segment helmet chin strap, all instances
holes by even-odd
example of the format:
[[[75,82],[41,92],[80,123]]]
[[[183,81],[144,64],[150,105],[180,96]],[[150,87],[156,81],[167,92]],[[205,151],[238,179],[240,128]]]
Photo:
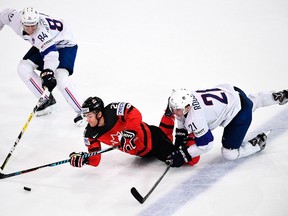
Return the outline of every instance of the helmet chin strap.
[[[103,116],[102,112],[101,111],[101,115],[102,116],[98,117],[99,111],[96,115],[96,118],[98,121],[96,126],[98,127],[100,122],[100,120]]]

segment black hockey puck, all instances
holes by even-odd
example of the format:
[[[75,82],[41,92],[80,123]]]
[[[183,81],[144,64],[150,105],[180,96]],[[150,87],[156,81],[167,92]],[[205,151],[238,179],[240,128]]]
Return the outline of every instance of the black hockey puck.
[[[31,191],[31,188],[25,186],[24,189],[24,190],[29,191]]]

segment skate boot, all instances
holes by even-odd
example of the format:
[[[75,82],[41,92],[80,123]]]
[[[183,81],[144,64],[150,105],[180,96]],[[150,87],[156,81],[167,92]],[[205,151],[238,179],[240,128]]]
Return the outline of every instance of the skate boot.
[[[281,91],[272,93],[272,95],[275,101],[279,101],[279,105],[282,105],[288,102],[288,90],[285,90]]]
[[[49,100],[48,100],[40,106],[39,107],[36,112],[36,115],[37,117],[49,114],[52,112],[53,108],[52,108],[55,103],[56,105],[56,101],[52,94],[53,93],[50,93],[49,98]]]
[[[78,113],[76,117],[74,119],[74,123],[78,126],[80,127],[84,125],[84,120],[81,114],[81,113],[82,112]]]
[[[260,147],[260,151],[261,151],[265,148],[266,144],[267,136],[269,135],[270,131],[266,132],[264,132],[259,134],[254,138],[248,141],[249,142],[254,146],[259,145]]]

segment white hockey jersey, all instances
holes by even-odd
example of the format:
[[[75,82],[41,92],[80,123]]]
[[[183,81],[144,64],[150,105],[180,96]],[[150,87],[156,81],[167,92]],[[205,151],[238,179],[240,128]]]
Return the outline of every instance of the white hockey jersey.
[[[6,25],[10,26],[15,32],[18,35],[35,47],[39,50],[44,59],[44,68],[49,68],[55,70],[59,64],[58,59],[58,51],[56,56],[54,50],[50,48],[54,46],[58,48],[70,47],[76,45],[76,42],[74,41],[74,37],[69,27],[62,19],[55,19],[47,15],[40,13],[40,18],[37,30],[31,35],[26,34],[23,30],[23,27],[21,21],[21,10],[20,12],[13,9],[4,9],[0,14],[0,30]]]
[[[227,84],[219,85],[212,89],[202,90],[196,91],[192,91],[193,99],[192,106],[186,117],[177,118],[178,122],[178,128],[185,128],[190,133],[194,133],[195,137],[200,137],[208,132],[209,129],[212,130],[219,126],[225,127],[237,114],[241,108],[241,104],[239,94],[231,85]]]

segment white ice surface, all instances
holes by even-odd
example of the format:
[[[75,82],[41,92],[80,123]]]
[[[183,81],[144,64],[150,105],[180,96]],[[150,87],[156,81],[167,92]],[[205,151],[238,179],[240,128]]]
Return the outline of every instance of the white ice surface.
[[[158,125],[171,89],[177,87],[185,87],[189,89],[209,88],[221,83],[231,83],[250,93],[266,90],[278,90],[287,89],[288,49],[288,0],[243,0],[239,1],[211,0],[198,1],[194,0],[102,0],[70,1],[0,0],[0,9],[11,7],[21,9],[26,6],[35,6],[40,11],[66,19],[72,25],[79,42],[79,49],[73,79],[85,98],[89,96],[100,96],[106,104],[113,101],[123,101],[130,102],[142,112],[144,121],[150,124]],[[145,160],[128,155],[116,150],[103,154],[101,165],[96,168],[87,166],[81,169],[74,168],[67,164],[45,168],[21,175],[0,180],[0,215],[7,216],[23,215],[38,216],[59,215],[63,216],[80,215],[86,216],[103,215],[107,216],[122,215],[154,215],[169,216],[173,215],[238,216],[285,216],[288,211],[288,123],[288,105],[264,108],[255,112],[248,138],[265,129],[273,129],[266,148],[263,152],[251,157],[233,162],[223,160],[220,153],[222,128],[214,130],[216,142],[213,150],[202,156],[198,166],[170,170],[155,190],[142,206],[130,195],[130,188],[135,186],[143,196],[147,193],[166,168],[162,162],[154,160]],[[73,125],[74,113],[56,89],[57,110],[52,115],[39,118],[33,118],[3,172],[9,173],[67,159],[71,151],[86,151],[82,138],[83,128],[78,128]],[[0,164],[5,159],[37,101],[17,75],[17,64],[31,46],[5,26],[0,33],[0,74],[1,78],[0,91],[1,105],[0,120]],[[23,186],[32,187],[32,192],[23,191]]]

